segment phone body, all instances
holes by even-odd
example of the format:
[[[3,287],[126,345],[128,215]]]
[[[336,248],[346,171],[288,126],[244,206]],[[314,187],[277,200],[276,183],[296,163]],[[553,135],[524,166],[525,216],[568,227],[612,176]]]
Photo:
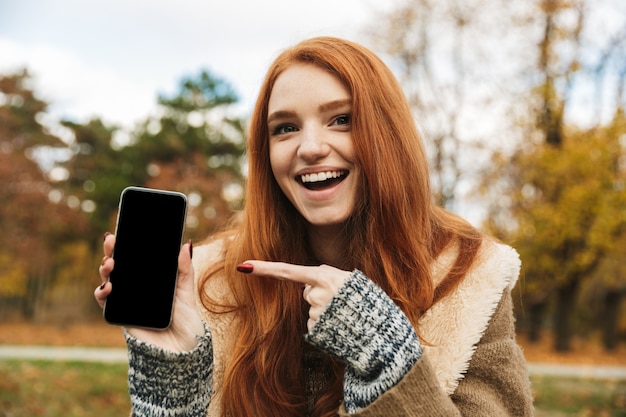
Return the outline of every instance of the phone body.
[[[187,196],[178,192],[153,189],[132,186],[125,188],[121,193],[117,218],[115,247],[112,255],[115,265],[109,279],[113,287],[106,301],[103,314],[108,323],[117,325],[158,329],[166,329],[171,323],[178,272],[178,258],[183,238],[187,207]]]

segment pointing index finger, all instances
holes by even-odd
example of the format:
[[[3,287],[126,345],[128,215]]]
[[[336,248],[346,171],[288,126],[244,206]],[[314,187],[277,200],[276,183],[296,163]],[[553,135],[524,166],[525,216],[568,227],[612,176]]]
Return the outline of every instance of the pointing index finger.
[[[316,285],[320,283],[318,272],[318,267],[297,265],[281,262],[262,261],[254,260],[249,260],[237,266],[238,271],[242,272],[282,280],[286,280],[311,285]]]

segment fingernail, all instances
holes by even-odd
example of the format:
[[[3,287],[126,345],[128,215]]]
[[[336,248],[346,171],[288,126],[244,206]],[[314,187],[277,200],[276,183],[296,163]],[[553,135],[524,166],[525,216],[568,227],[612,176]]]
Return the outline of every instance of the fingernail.
[[[237,266],[236,268],[238,272],[249,274],[248,273],[253,273],[253,265],[248,263],[243,263],[238,265]]]
[[[101,266],[104,266],[105,262],[108,260],[108,256],[104,256],[101,263]]]
[[[110,232],[105,232],[104,235],[104,240],[106,240],[106,239],[110,234]]]
[[[193,244],[191,239],[188,241],[189,245],[189,249],[190,259],[194,258],[193,257]]]
[[[106,282],[105,280],[105,283],[104,281],[100,287],[99,286],[100,290],[103,290],[106,285],[107,280]]]

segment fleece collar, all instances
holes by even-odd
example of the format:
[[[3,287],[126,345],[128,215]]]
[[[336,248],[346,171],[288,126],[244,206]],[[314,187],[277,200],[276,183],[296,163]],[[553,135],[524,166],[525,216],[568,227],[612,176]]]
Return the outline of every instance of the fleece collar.
[[[455,391],[468,368],[476,347],[485,331],[505,289],[513,287],[517,280],[521,265],[519,256],[513,248],[486,240],[482,245],[475,263],[457,289],[430,308],[420,320],[419,331],[425,343],[424,350],[433,364],[439,382],[443,390],[450,396]],[[436,286],[442,280],[453,265],[459,248],[450,248],[440,255],[432,267],[432,272]]]

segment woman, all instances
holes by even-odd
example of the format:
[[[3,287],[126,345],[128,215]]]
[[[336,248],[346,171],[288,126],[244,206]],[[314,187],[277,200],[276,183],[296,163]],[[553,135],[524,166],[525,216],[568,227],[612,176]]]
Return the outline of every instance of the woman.
[[[432,203],[425,153],[404,95],[389,69],[369,50],[345,40],[324,37],[307,40],[282,53],[269,68],[254,110],[248,140],[249,174],[245,208],[236,224],[192,253],[191,245],[183,245],[179,259],[179,285],[172,326],[164,333],[135,328],[126,330],[130,361],[129,383],[134,415],[325,416],[338,415],[383,416],[530,416],[534,412],[524,357],[515,341],[511,295],[521,266],[515,250],[484,236],[466,222]],[[107,279],[114,265],[111,255],[116,237],[107,235],[104,242],[105,258],[99,272],[105,283],[94,292],[101,306],[112,288]]]

